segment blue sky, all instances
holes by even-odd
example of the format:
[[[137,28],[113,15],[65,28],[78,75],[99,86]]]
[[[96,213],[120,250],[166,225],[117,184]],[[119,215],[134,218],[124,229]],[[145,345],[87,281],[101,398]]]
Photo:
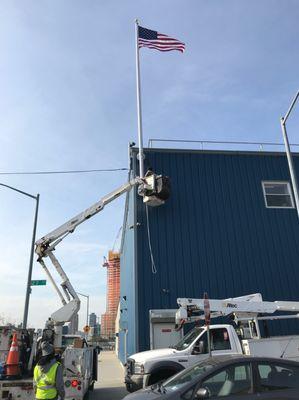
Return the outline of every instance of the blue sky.
[[[142,25],[186,42],[186,53],[162,53],[147,49],[141,49],[142,100],[145,144],[149,138],[268,141],[282,142],[279,118],[287,109],[299,86],[298,64],[299,6],[297,0],[231,0],[147,1],[59,0],[23,1],[4,0],[1,4],[0,47],[1,52],[0,65],[0,172],[46,170],[108,168],[127,167],[128,142],[137,139],[135,67],[134,19],[138,17]],[[19,322],[22,317],[35,201],[0,187],[0,271],[0,314],[11,321]],[[44,235],[123,183],[127,177],[126,171],[80,175],[18,176],[0,175],[1,182],[41,196],[37,238]],[[105,308],[105,294],[106,272],[101,266],[102,258],[112,246],[123,218],[124,199],[119,199],[97,216],[85,223],[56,250],[76,290],[91,295],[91,311],[101,314]],[[29,324],[39,327],[60,304],[53,289],[49,286],[33,289],[30,306]],[[290,142],[298,142],[299,108],[288,122]],[[33,278],[45,278],[39,266],[35,262]],[[84,298],[80,323],[84,322]]]

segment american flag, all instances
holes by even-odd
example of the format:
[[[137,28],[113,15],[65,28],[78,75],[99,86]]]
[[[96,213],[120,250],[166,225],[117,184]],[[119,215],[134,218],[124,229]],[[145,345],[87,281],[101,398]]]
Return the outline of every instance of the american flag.
[[[185,48],[185,44],[176,39],[170,37],[166,35],[153,30],[147,29],[143,27],[139,26],[138,29],[138,46],[139,48],[143,47],[147,47],[153,49],[161,51],[169,51],[176,50],[184,52]]]

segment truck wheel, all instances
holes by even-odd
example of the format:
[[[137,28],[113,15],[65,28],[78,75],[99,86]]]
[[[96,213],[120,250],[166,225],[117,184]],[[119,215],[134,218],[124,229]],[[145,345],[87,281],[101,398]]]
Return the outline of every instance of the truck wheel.
[[[179,371],[169,370],[161,370],[156,372],[155,372],[149,377],[148,384],[149,386],[159,382],[165,380],[173,375]]]

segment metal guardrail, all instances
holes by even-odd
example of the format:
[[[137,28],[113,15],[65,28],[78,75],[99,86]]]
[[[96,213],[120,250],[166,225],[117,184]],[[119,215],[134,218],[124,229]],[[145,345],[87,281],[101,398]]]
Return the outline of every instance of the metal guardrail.
[[[268,151],[264,149],[266,146],[269,147],[273,146],[276,147],[283,147],[284,145],[283,143],[271,142],[260,142],[238,141],[228,141],[206,140],[196,140],[174,139],[163,139],[151,138],[148,142],[148,147],[152,149],[155,142],[163,143],[167,143],[190,144],[198,144],[201,146],[201,150],[207,150],[216,145],[223,145],[223,151],[227,147],[238,145],[239,146],[245,145],[246,146],[258,146],[260,151]],[[295,143],[289,146],[295,147],[299,147],[299,144]]]

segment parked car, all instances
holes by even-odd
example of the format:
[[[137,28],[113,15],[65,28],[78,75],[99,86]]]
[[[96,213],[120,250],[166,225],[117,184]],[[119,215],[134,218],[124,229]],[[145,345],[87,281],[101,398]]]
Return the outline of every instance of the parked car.
[[[299,362],[273,358],[267,358],[247,356],[219,356],[210,358],[178,373],[167,380],[130,394],[125,397],[124,400],[183,400],[216,399],[220,398],[245,400],[256,399],[262,400],[267,399],[285,400],[290,399],[299,399]]]

